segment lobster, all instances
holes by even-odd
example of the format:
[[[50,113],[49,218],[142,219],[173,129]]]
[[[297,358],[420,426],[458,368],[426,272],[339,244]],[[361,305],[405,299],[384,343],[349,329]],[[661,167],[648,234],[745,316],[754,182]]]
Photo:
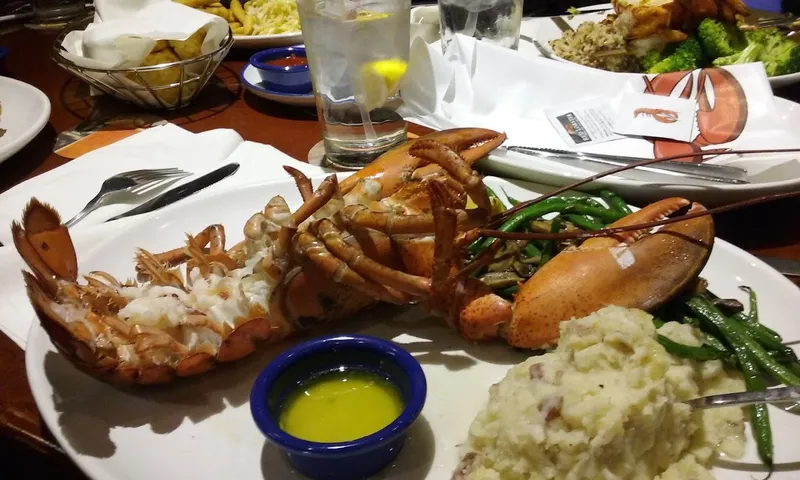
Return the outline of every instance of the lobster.
[[[678,113],[674,111],[670,110],[651,108],[638,108],[633,111],[633,117],[636,118],[640,116],[644,116],[652,118],[660,123],[675,123],[678,119]]]
[[[559,253],[522,285],[513,301],[506,300],[470,273],[485,260],[482,256],[467,264],[463,247],[481,236],[513,239],[515,235],[537,235],[501,231],[491,228],[507,215],[534,202],[523,202],[505,213],[492,215],[487,190],[472,164],[505,141],[505,135],[484,129],[458,129],[429,134],[391,151],[341,183],[332,175],[313,189],[310,179],[290,168],[304,203],[293,212],[282,197],[274,197],[244,225],[244,240],[226,250],[224,227],[214,224],[186,240],[185,247],[157,254],[140,250],[135,254],[140,281],[121,282],[104,272],[89,272],[79,284],[76,255],[68,232],[54,209],[33,199],[12,228],[16,248],[33,273],[23,272],[30,300],[42,326],[58,349],[83,371],[115,384],[157,384],[210,371],[217,365],[248,356],[262,343],[274,343],[297,333],[340,320],[381,301],[400,305],[418,303],[443,318],[465,338],[475,341],[498,338],[521,348],[542,348],[556,343],[559,323],[612,304],[650,310],[666,302],[694,281],[708,258],[714,241],[712,210],[680,198],[666,199],[648,206],[600,231],[550,234],[548,238],[595,237]],[[628,166],[591,177],[580,183],[620,171]],[[578,184],[573,184],[543,197],[552,196]],[[468,196],[477,208],[466,209]],[[177,268],[185,263],[185,276]]]

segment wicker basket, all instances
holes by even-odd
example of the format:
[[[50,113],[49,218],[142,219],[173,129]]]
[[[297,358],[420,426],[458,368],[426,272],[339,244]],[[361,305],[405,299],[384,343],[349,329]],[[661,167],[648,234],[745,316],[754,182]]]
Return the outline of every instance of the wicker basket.
[[[69,24],[57,37],[53,46],[52,57],[58,65],[105,93],[145,108],[174,109],[185,106],[193,100],[207,83],[233,44],[233,35],[230,29],[218,48],[212,52],[190,59],[152,66],[114,69],[101,69],[79,66],[64,55],[65,49],[61,46],[67,34],[75,30],[83,30],[92,21],[91,17]],[[169,84],[152,84],[153,73],[174,68],[180,69],[179,81]]]

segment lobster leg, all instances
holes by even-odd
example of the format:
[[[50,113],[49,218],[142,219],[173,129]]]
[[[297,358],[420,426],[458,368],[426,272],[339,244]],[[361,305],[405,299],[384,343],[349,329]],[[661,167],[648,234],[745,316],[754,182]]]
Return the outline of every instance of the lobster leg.
[[[381,285],[368,280],[355,271],[345,262],[333,255],[322,241],[310,232],[306,231],[295,236],[294,245],[296,253],[302,258],[307,259],[318,267],[334,281],[352,287],[374,299],[389,303],[400,304],[404,303],[402,298],[398,298]]]
[[[410,153],[427,159],[439,165],[457,181],[463,184],[466,191],[478,207],[487,215],[492,210],[489,197],[480,175],[472,169],[470,164],[465,161],[453,150],[441,143],[430,140],[420,140],[411,147]]]

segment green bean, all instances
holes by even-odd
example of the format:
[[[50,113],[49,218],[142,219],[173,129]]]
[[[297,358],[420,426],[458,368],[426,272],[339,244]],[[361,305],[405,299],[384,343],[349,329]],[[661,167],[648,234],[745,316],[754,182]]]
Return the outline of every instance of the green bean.
[[[542,253],[540,249],[530,240],[523,249],[523,255],[528,258],[541,257]]]
[[[612,223],[624,217],[624,215],[609,209],[594,207],[580,203],[573,203],[566,208],[566,211],[570,213],[576,213],[590,215],[597,217],[608,223]]]
[[[508,195],[508,194],[505,190],[501,188],[501,189],[511,205],[514,206],[515,206],[520,203],[520,201]]]
[[[800,385],[800,377],[784,366],[773,360],[760,344],[748,335],[740,323],[725,317],[716,307],[703,297],[695,296],[687,301],[687,306],[703,320],[715,326],[723,335],[731,346],[735,348],[740,342],[751,353],[760,367],[777,379],[788,386]]]
[[[608,209],[608,207],[607,207],[593,198],[589,196],[585,197],[581,200],[579,202],[592,207],[603,209]]]
[[[523,209],[510,217],[497,230],[505,232],[512,232],[517,230],[531,221],[547,214],[563,210],[572,203],[557,198],[552,198]],[[496,238],[487,238],[477,241],[470,245],[469,249],[472,254],[477,255],[493,244]]]
[[[581,215],[567,214],[563,216],[576,226],[584,230],[590,230],[595,231],[604,228],[604,225],[593,220],[591,216],[585,215]]]
[[[557,240],[549,240],[548,242],[547,240],[543,249],[539,266],[540,268],[552,258],[556,254],[557,244]],[[561,217],[557,215],[551,222],[551,233],[558,233],[561,229],[563,222]]]
[[[700,330],[704,336],[704,345],[705,345],[722,353],[730,354],[730,351],[726,345],[713,333],[703,329],[701,326],[700,320],[683,312],[678,310],[674,304],[668,306],[663,309],[663,314],[669,319],[692,326]]]
[[[608,190],[601,190],[599,194],[609,205],[613,209],[619,212],[624,215],[628,215],[632,213],[631,209],[623,199],[613,192]]]
[[[748,287],[742,286],[741,289],[748,293],[750,307],[747,315],[744,321],[751,324],[758,325],[758,329],[765,335],[769,336],[781,343],[783,342],[782,337],[776,332],[760,322],[757,304],[757,297],[754,291]]]
[[[508,209],[508,206],[504,203],[500,197],[496,195],[496,194],[489,186],[485,186],[488,195],[490,199],[493,198],[497,199],[498,202],[502,205],[504,210]]]
[[[749,323],[745,320],[743,315],[738,314],[731,317],[731,319],[739,322],[746,332],[766,349],[771,350],[776,350],[780,351],[787,350],[791,351],[791,348],[785,346],[780,339],[770,335],[769,329],[764,329],[758,328],[762,324],[757,324]]]
[[[512,285],[499,289],[496,293],[501,297],[509,299],[513,298],[514,295],[518,293],[519,287],[518,285]]]
[[[663,335],[658,335],[657,340],[665,349],[669,353],[682,358],[686,358],[701,361],[719,359],[723,358],[726,354],[704,345],[699,347],[682,344],[674,341]]]
[[[751,426],[757,446],[757,450],[762,461],[771,468],[773,464],[773,448],[772,435],[767,405],[762,403],[749,406],[748,408],[751,419]],[[760,371],[756,360],[744,344],[740,342],[734,342],[733,346],[743,374],[747,390],[750,391],[756,391],[765,390],[766,386]]]

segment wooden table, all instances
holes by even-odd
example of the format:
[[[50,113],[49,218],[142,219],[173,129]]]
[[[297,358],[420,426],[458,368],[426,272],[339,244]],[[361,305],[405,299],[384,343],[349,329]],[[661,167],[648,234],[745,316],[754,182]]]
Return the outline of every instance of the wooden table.
[[[305,159],[309,150],[321,137],[314,110],[288,107],[268,102],[245,92],[237,78],[250,52],[233,50],[217,73],[220,86],[208,87],[194,105],[166,117],[171,121],[193,132],[198,132],[221,127],[235,129],[247,140],[270,144],[298,159]],[[52,107],[50,121],[41,133],[27,146],[13,157],[0,165],[0,192],[34,176],[57,167],[68,161],[51,153],[57,134],[73,127],[90,113],[93,102],[87,99],[85,87],[54,63],[49,56],[55,34],[21,30],[0,34],[0,44],[10,48],[7,64],[8,75],[38,87],[49,97]],[[0,476],[7,478],[49,478],[58,475],[60,479],[86,478],[66,457],[45,427],[35,406],[25,374],[23,352],[9,339],[0,333],[0,451],[6,460],[5,464],[0,463]],[[800,260],[800,227],[796,212],[800,211],[800,198],[748,208],[717,218],[718,235],[751,252]],[[800,89],[794,87],[777,92],[781,96],[800,101]],[[112,101],[105,108],[125,108]],[[418,133],[424,133],[423,129],[411,126]]]

